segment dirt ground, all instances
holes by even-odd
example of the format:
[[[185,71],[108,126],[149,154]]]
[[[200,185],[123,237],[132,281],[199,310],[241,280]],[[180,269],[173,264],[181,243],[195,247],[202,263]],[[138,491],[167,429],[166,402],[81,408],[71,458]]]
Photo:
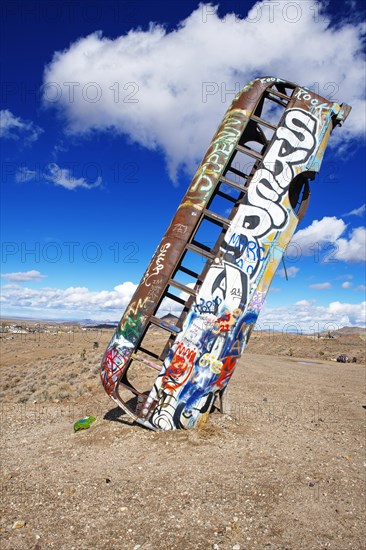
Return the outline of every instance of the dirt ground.
[[[365,363],[340,364],[323,358],[345,353],[352,356],[364,354],[364,340],[358,336],[353,340],[311,340],[296,336],[290,341],[282,335],[254,335],[229,384],[227,410],[225,414],[214,413],[200,430],[154,433],[132,424],[103,392],[97,371],[100,357],[112,331],[87,334],[27,335],[16,335],[10,341],[2,337],[1,416],[2,440],[2,514],[0,528],[2,550],[34,549],[153,550],[167,549],[274,550],[365,549],[365,402]],[[73,433],[73,423],[87,414],[97,416],[97,423],[88,430]],[[80,356],[85,348],[85,359]]]

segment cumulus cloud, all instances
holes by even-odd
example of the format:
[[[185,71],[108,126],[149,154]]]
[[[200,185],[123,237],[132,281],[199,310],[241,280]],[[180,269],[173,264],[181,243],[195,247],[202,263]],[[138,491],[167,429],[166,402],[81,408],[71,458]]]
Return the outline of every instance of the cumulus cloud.
[[[278,273],[280,277],[285,278],[287,272],[287,277],[290,278],[294,278],[297,274],[299,272],[299,268],[295,267],[296,266],[292,266],[287,268],[286,267],[286,271],[284,268],[279,270]]]
[[[317,257],[321,248],[327,245],[332,245],[323,256],[323,262],[338,260],[348,262],[364,262],[366,259],[366,228],[362,227],[354,228],[351,232],[348,237],[340,237],[347,231],[347,226],[344,221],[333,216],[334,217],[325,217],[320,220],[315,220],[307,227],[296,232],[293,238],[292,243],[298,247],[302,255],[307,256],[313,255]]]
[[[366,286],[364,285],[358,285],[354,290],[358,291],[362,291],[365,292],[366,290]]]
[[[68,168],[62,168],[55,163],[49,163],[41,173],[30,169],[24,166],[19,168],[15,176],[15,180],[18,182],[27,182],[36,179],[41,180],[43,179],[56,185],[61,186],[69,190],[73,190],[79,187],[90,189],[100,187],[102,183],[102,179],[99,175],[93,183],[89,182],[83,177],[76,178],[72,170]]]
[[[351,211],[347,213],[343,214],[343,216],[362,216],[365,214],[366,210],[366,204],[364,204],[358,208],[356,208]]]
[[[364,128],[364,109],[362,39],[363,25],[357,20],[331,25],[330,16],[318,13],[322,3],[311,1],[297,3],[301,11],[300,17],[288,11],[288,2],[282,1],[272,2],[257,2],[246,16],[239,17],[232,13],[220,18],[216,8],[210,4],[202,4],[174,29],[168,31],[161,25],[152,23],[146,31],[139,28],[113,39],[104,37],[100,31],[78,39],[63,51],[56,52],[44,72],[43,89],[44,104],[58,108],[65,118],[67,131],[74,134],[82,134],[94,131],[114,131],[147,148],[161,150],[165,156],[170,177],[175,180],[180,167],[190,173],[201,158],[218,124],[235,93],[254,77],[271,74],[311,87],[322,96],[332,95],[332,100],[351,103],[353,109],[342,132],[342,138],[360,136]]]
[[[301,300],[293,306],[272,308],[265,307],[260,314],[257,329],[268,330],[268,328],[275,330],[283,330],[286,332],[306,332],[315,334],[326,330],[335,330],[344,326],[365,326],[366,322],[366,301],[354,304],[346,303],[342,303],[338,301],[329,303],[327,306],[317,306],[314,301]]]
[[[320,246],[329,243],[335,243],[339,237],[343,234],[347,227],[344,221],[335,217],[325,217],[320,220],[315,220],[307,227],[296,232],[293,239],[294,243],[301,248],[301,253],[304,255],[314,255],[314,245],[316,244]]]
[[[64,289],[48,288],[32,289],[18,285],[4,285],[2,295],[2,307],[9,310],[15,308],[48,316],[50,312],[60,312],[78,315],[78,314],[87,315],[94,318],[98,318],[103,313],[114,312],[117,319],[129,303],[137,286],[131,282],[126,282],[122,284],[115,286],[113,290],[91,291],[85,287],[71,287]]]
[[[6,109],[0,111],[0,137],[5,139],[18,140],[22,140],[24,144],[30,144],[38,139],[43,130],[32,122],[24,120],[19,117],[16,117],[10,110]]]
[[[15,284],[3,285],[2,290],[2,305],[3,311],[22,311],[46,318],[55,317],[60,318],[65,317],[103,319],[107,316],[114,320],[118,320],[129,303],[137,286],[131,282],[126,282],[115,287],[111,290],[91,291],[85,287],[71,287],[64,289],[49,288],[33,289]],[[327,306],[317,306],[314,300],[300,300],[291,306],[270,308],[265,304],[259,318],[258,329],[267,329],[271,327],[277,330],[285,330],[290,325],[296,325],[302,332],[319,331],[341,327],[347,325],[364,325],[366,302],[355,304],[332,302]],[[165,313],[175,313],[168,308]]]
[[[336,248],[334,258],[338,260],[353,262],[364,262],[366,259],[366,227],[359,227],[352,230],[351,234],[349,239],[345,238],[341,238],[337,240],[335,244]]]
[[[326,282],[322,283],[317,283],[309,285],[309,288],[317,290],[323,290],[331,288],[331,286],[332,286],[330,282]]]
[[[355,304],[343,303],[337,301],[329,304],[328,309],[329,313],[339,316],[348,316],[348,317],[356,320],[356,322],[365,323],[366,302],[365,301],[359,304]]]
[[[35,270],[29,270],[31,271],[23,272],[15,272],[3,274],[1,274],[1,277],[10,281],[15,282],[27,282],[32,281],[37,282],[41,280],[47,276],[40,273],[39,271]]]

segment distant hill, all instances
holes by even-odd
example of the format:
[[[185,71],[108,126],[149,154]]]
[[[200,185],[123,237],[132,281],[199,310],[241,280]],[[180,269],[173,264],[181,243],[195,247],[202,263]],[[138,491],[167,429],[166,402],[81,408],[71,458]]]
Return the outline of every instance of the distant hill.
[[[26,321],[42,323],[65,324],[69,324],[71,323],[88,326],[93,324],[102,323],[104,324],[115,325],[119,323],[117,321],[113,321],[108,319],[100,321],[86,318],[87,319],[64,318],[54,319],[43,317],[36,317],[14,316],[0,316],[0,323],[18,321],[26,322]]]
[[[336,330],[324,331],[320,333],[323,337],[324,336],[328,335],[328,331],[333,336],[352,335],[359,334],[366,334],[366,328],[364,327],[352,326],[346,326]]]
[[[178,318],[178,317],[172,314],[168,314],[162,317],[161,316],[161,320],[165,323],[174,324],[177,322]]]
[[[108,323],[103,323],[92,325],[88,325],[88,328],[95,329],[109,329],[114,328],[119,324],[116,322],[112,322]]]
[[[359,333],[366,334],[366,329],[365,327],[349,326],[347,327],[343,327],[337,331],[340,333],[345,334],[354,334]]]

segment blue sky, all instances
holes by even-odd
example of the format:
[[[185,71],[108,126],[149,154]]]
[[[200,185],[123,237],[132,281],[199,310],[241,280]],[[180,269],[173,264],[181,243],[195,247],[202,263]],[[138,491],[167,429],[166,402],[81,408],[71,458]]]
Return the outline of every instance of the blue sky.
[[[281,270],[276,275],[259,323],[283,326],[295,321],[304,331],[317,319],[322,330],[328,324],[364,324],[365,278],[365,230],[364,71],[361,2],[323,3],[304,0],[300,2],[218,2],[214,5],[190,1],[145,1],[107,2],[4,2],[2,8],[2,46],[7,55],[3,63],[1,105],[2,176],[2,314],[60,319],[67,318],[119,319],[179,203],[234,93],[254,77],[270,74],[305,85],[331,100],[350,103],[354,109],[343,127],[335,129],[320,174],[312,184],[311,205],[290,248],[286,263],[290,281],[286,281]]]

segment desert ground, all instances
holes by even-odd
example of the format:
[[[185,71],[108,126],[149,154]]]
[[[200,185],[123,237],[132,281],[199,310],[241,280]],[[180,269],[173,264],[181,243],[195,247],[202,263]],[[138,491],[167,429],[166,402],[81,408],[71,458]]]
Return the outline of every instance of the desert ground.
[[[104,393],[98,375],[100,359],[112,333],[112,329],[91,329],[55,327],[50,332],[1,334],[2,511],[0,529],[2,549],[122,550],[199,549],[231,550],[364,549],[365,545],[365,389],[365,333],[342,332],[332,339],[274,333],[255,333],[230,382],[225,414],[214,412],[199,430],[168,432],[151,432],[131,422]],[[87,414],[95,416],[97,421],[90,429],[74,433],[73,423]],[[341,352],[358,359],[356,363],[344,364],[333,361]]]

